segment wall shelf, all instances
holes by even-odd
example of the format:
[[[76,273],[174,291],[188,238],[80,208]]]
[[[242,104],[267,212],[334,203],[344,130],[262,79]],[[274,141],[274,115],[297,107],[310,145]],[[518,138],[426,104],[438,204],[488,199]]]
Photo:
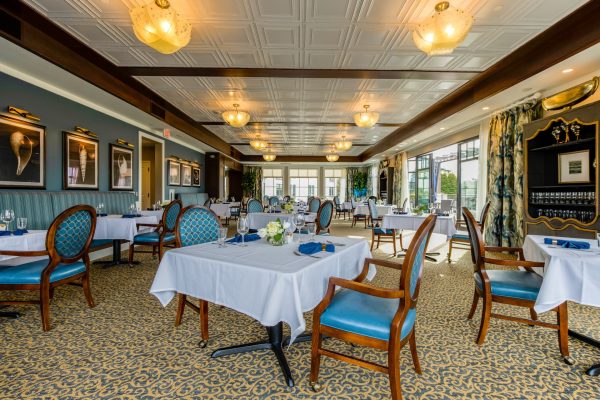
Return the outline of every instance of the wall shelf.
[[[574,147],[576,145],[584,145],[595,140],[595,138],[584,138],[586,139],[572,140],[566,143],[557,143],[547,146],[535,147],[528,150],[531,152],[547,150],[562,149],[570,147]]]

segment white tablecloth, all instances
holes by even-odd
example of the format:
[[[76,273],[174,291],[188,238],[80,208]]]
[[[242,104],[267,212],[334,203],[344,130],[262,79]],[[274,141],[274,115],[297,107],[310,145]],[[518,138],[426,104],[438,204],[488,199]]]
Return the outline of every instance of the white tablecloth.
[[[230,204],[216,203],[210,205],[210,209],[217,214],[217,216],[224,218],[228,218],[231,216],[230,209]]]
[[[152,216],[156,217],[157,221],[160,221],[162,218],[164,210],[162,209],[158,210],[148,210],[140,211],[139,214],[141,214],[143,216]]]
[[[568,300],[581,304],[600,307],[600,250],[596,240],[578,239],[573,240],[590,242],[591,246],[590,250],[576,250],[551,247],[543,243],[545,236],[557,239],[570,239],[566,238],[536,235],[527,235],[522,249],[526,260],[544,262],[544,278],[534,307],[537,313],[547,312]]]
[[[124,240],[133,241],[135,235],[141,232],[153,230],[155,228],[141,227],[138,233],[138,230],[136,224],[156,224],[160,221],[154,216],[144,216],[136,218],[123,218],[119,215],[109,215],[109,216],[97,218],[95,234],[93,239],[101,240],[105,239],[116,240]]]
[[[265,326],[273,326],[282,321],[290,326],[292,340],[306,329],[303,313],[312,310],[322,299],[326,292],[328,279],[333,276],[354,279],[361,270],[365,257],[371,257],[367,240],[336,237],[319,238],[347,245],[337,246],[335,253],[318,252],[319,259],[306,256],[298,256],[293,253],[299,244],[272,246],[264,240],[249,243],[247,247],[232,244],[222,249],[211,243],[170,250],[163,256],[150,291],[165,307],[177,293],[182,293],[228,307],[253,317]],[[375,270],[372,266],[368,279],[375,275]]]
[[[23,235],[15,236],[16,235],[6,236],[0,236],[0,250],[19,251],[38,251],[46,249],[45,243],[47,231],[45,230],[30,230],[29,232]],[[0,261],[16,258],[15,256],[10,256],[0,255]]]
[[[428,215],[423,215],[419,216],[415,215],[407,215],[390,214],[384,216],[381,225],[382,228],[387,229],[407,230],[416,231]],[[450,238],[456,231],[455,225],[456,221],[454,215],[450,216],[438,216],[436,222],[433,232],[434,233],[442,234]]]
[[[391,214],[393,212],[394,206],[387,206],[377,205],[376,207],[378,215],[378,216],[382,216],[387,214]],[[355,209],[354,214],[363,214],[368,216],[369,214],[368,205],[357,205]]]
[[[342,205],[342,209],[345,210],[352,210],[352,206],[351,202],[343,202]]]
[[[283,222],[287,221],[291,224],[293,229],[295,230],[295,226],[293,222],[293,214],[283,213],[249,213],[247,216],[248,225],[250,229],[260,229],[265,227],[269,222],[277,220],[278,218]],[[306,222],[311,223],[315,221],[316,217],[316,213],[311,213],[304,215]]]

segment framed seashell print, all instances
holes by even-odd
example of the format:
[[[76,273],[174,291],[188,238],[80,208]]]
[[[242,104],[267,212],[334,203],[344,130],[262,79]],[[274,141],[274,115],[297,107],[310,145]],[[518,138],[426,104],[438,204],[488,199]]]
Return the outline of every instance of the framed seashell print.
[[[83,189],[98,190],[98,163],[99,145],[98,140],[77,133],[64,131],[64,138],[63,169],[63,185],[64,189]]]
[[[23,120],[6,116],[0,114],[0,187],[11,188],[32,188],[45,189],[45,127]]]
[[[192,186],[192,166],[187,164],[182,164],[181,167],[181,180],[182,178],[181,185],[184,186]]]
[[[180,186],[181,184],[181,165],[179,162],[172,160],[168,160],[168,185],[171,186]]]
[[[133,191],[133,149],[126,147],[117,145],[110,143],[109,148],[110,157],[109,162],[110,168],[110,190],[116,190]]]
[[[199,187],[201,186],[201,182],[200,173],[201,172],[200,168],[196,167],[192,167],[192,186]]]

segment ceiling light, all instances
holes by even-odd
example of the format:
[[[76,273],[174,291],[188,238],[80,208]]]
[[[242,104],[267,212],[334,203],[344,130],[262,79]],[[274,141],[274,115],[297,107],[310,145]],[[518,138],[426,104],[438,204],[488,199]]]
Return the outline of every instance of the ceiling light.
[[[432,16],[418,24],[416,28],[413,32],[413,40],[418,48],[430,56],[437,55],[450,54],[466,37],[473,23],[473,17],[461,10],[450,6],[448,1],[436,3],[435,12]]]
[[[250,146],[256,150],[260,151],[264,150],[267,146],[268,145],[267,142],[260,140],[260,134],[257,134],[255,139],[249,142]]]
[[[229,125],[238,128],[245,126],[249,122],[250,116],[247,112],[238,110],[239,104],[233,104],[234,110],[226,111],[222,113],[223,120]]]
[[[446,129],[445,127],[441,127],[439,128],[441,132],[442,131]]]
[[[327,154],[326,157],[327,161],[331,162],[335,162],[338,161],[339,157],[339,155],[334,153],[330,153],[332,154]]]
[[[375,112],[368,111],[369,105],[363,105],[365,111],[358,113],[354,115],[354,120],[356,125],[362,128],[370,128],[374,126],[377,122],[379,118],[379,114]]]
[[[571,72],[573,72],[574,69],[572,68],[568,68],[563,70],[562,71],[563,74],[567,74]]]
[[[345,140],[345,136],[342,136],[342,140],[335,143],[334,144],[335,148],[339,151],[346,151],[350,150],[352,146],[352,142],[351,141],[347,141]]]
[[[488,110],[491,108],[487,106],[484,107],[482,107],[482,110]]]
[[[168,0],[155,0],[154,2],[133,8],[129,11],[135,35],[141,42],[164,54],[171,54],[186,46],[189,42],[191,38],[191,24],[185,20],[176,12],[171,8]]]

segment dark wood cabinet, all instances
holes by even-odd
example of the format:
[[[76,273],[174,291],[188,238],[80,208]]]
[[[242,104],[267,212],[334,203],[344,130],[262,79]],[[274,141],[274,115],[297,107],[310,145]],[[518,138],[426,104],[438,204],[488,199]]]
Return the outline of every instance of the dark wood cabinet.
[[[393,204],[394,200],[393,186],[394,178],[394,167],[386,167],[380,170],[379,181],[379,198],[388,204]]]

